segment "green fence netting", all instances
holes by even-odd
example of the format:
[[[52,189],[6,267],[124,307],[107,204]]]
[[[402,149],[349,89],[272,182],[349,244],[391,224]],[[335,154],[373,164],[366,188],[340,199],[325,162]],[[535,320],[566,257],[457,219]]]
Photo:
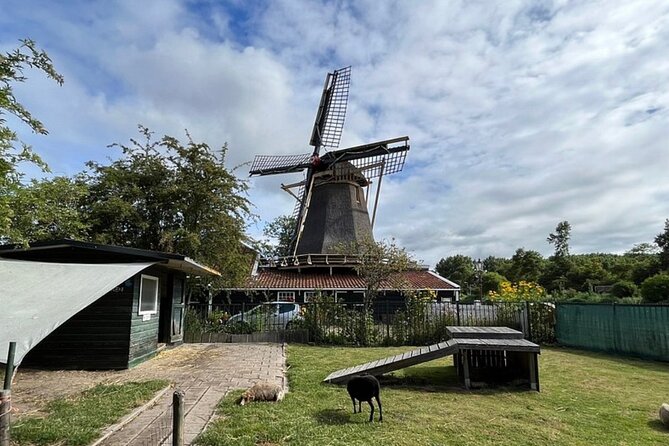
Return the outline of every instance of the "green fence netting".
[[[634,356],[661,361],[669,361],[669,306],[649,305],[585,304],[570,304],[564,303],[557,306],[556,335],[558,344],[586,349]]]

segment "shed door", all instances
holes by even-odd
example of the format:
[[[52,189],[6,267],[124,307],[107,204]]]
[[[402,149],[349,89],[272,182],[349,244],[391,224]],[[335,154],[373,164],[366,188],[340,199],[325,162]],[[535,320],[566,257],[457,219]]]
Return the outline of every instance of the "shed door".
[[[173,342],[181,341],[183,338],[183,332],[185,305],[185,282],[183,278],[174,277],[172,291],[172,306],[170,330],[171,340]]]

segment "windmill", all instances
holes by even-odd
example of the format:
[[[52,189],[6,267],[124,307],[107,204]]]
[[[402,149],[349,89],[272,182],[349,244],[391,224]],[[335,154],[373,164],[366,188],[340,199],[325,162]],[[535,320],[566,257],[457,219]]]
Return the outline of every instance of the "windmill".
[[[401,137],[338,150],[346,113],[350,82],[351,66],[327,74],[309,145],[314,147],[313,152],[299,155],[256,155],[251,167],[250,175],[262,176],[306,171],[304,180],[290,184],[282,184],[282,188],[297,199],[294,215],[297,223],[291,249],[294,255],[305,254],[330,254],[339,243],[357,241],[372,237],[372,230],[375,220],[381,181],[383,176],[401,171],[409,148],[408,137]],[[371,222],[367,206],[371,181],[379,177]]]

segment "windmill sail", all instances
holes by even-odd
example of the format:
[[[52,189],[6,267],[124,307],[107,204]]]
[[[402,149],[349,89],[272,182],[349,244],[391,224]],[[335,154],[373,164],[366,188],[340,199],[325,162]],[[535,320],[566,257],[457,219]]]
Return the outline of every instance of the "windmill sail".
[[[252,164],[250,171],[250,175],[266,175],[286,173],[302,171],[310,166],[310,162],[311,154],[302,154],[300,155],[256,155]]]
[[[334,71],[334,72],[327,75],[311,138],[310,144],[316,148],[315,153],[318,154],[321,147],[333,149],[338,148],[344,124],[347,107],[350,83],[351,66]]]

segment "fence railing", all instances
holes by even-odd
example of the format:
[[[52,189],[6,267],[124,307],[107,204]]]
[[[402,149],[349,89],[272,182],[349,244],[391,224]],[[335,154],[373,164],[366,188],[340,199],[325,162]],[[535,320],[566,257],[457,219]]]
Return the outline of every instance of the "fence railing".
[[[439,342],[446,339],[446,326],[505,326],[523,331],[525,337],[536,342],[549,343],[554,341],[554,305],[544,303],[475,303],[376,301],[367,307],[360,303],[324,302],[301,304],[283,303],[207,305],[191,305],[187,314],[185,338],[187,342],[224,342],[243,342],[247,340],[289,340],[341,345],[424,345]]]

